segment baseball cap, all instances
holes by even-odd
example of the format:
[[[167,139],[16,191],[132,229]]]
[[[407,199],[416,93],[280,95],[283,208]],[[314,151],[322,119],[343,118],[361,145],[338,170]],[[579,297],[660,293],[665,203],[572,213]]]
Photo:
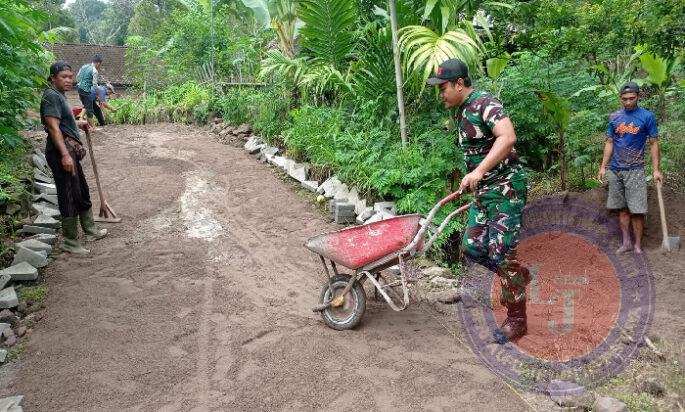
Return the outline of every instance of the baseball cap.
[[[436,76],[432,77],[427,80],[427,84],[432,86],[441,84],[451,80],[468,77],[468,66],[462,61],[456,58],[447,60],[439,65]]]
[[[620,95],[624,94],[625,93],[639,93],[640,91],[639,87],[637,83],[631,81],[624,84],[620,89]]]

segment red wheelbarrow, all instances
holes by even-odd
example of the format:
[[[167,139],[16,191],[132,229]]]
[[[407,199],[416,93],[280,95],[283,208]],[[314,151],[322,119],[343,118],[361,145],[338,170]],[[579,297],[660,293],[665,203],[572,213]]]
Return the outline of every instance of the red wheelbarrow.
[[[409,283],[413,280],[405,262],[421,255],[432,246],[447,225],[454,217],[468,209],[471,205],[465,205],[454,211],[437,227],[431,223],[440,208],[459,197],[463,193],[459,191],[451,194],[435,205],[426,218],[416,214],[400,216],[364,225],[349,228],[313,237],[304,244],[306,248],[319,255],[328,279],[322,290],[318,304],[312,311],[320,312],[326,325],[336,330],[344,330],[353,328],[359,324],[366,310],[366,295],[362,284],[368,279],[393,310],[403,311],[409,304]],[[398,264],[400,269],[400,279],[389,283],[381,275],[381,271]],[[341,265],[353,271],[352,275],[339,273],[336,265]],[[393,288],[401,285],[403,296],[399,296]],[[327,258],[330,263],[331,271],[326,262]]]

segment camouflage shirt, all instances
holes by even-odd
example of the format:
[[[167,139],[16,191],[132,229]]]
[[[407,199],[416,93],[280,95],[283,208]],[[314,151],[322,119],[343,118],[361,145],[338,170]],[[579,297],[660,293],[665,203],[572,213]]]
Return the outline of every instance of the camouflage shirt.
[[[462,149],[467,170],[472,171],[478,166],[490,151],[496,139],[492,132],[497,123],[508,116],[499,100],[490,94],[480,91],[473,91],[457,111],[456,118],[459,140]],[[515,165],[516,153],[512,150],[512,155],[499,163],[491,170],[485,174],[480,184],[481,187],[502,181],[506,181],[508,177],[520,167]]]

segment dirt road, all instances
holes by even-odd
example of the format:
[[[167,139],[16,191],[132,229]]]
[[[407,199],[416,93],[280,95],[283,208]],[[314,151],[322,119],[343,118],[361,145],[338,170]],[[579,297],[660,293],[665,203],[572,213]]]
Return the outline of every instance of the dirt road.
[[[322,280],[318,260],[301,246],[307,237],[333,229],[311,203],[267,166],[258,163],[241,149],[219,143],[203,130],[171,125],[139,127],[110,127],[95,137],[95,148],[109,201],[125,222],[110,227],[109,237],[91,245],[93,253],[85,259],[61,254],[48,269],[45,282],[50,289],[45,318],[38,324],[20,361],[0,371],[0,394],[23,394],[25,411],[294,411],[323,410],[340,411],[493,410],[522,411],[529,407],[468,350],[459,345],[452,334],[458,329],[454,315],[440,315],[424,305],[399,314],[371,301],[364,323],[355,331],[333,332],[309,309],[318,297]]]

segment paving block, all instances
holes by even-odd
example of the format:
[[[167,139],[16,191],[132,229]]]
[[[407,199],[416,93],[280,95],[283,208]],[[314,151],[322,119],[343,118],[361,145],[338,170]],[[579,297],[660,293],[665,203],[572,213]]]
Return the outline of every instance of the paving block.
[[[46,202],[36,202],[32,204],[32,208],[36,213],[41,214],[55,218],[60,217],[60,213],[58,208],[51,204]]]
[[[36,202],[45,201],[57,207],[58,203],[57,195],[48,195],[41,193],[37,195],[33,195],[33,201]]]
[[[36,239],[27,239],[16,244],[28,248],[35,251],[45,251],[49,254],[52,250],[52,246],[49,244]]]
[[[265,157],[267,159],[274,156],[279,152],[279,148],[270,146],[267,145],[261,149],[261,152]]]
[[[4,288],[11,279],[12,279],[10,274],[4,273],[5,270],[8,270],[6,269],[2,269],[4,270],[0,271],[0,290]]]
[[[280,168],[285,168],[285,163],[287,159],[283,157],[279,156],[273,156],[269,161],[271,164]]]
[[[56,187],[54,184],[38,182],[39,181],[34,181],[33,185],[35,189],[39,192],[50,195],[55,195],[57,194]]]
[[[15,248],[15,254],[12,266],[16,265],[22,262],[25,262],[36,268],[41,268],[47,266],[47,252],[43,251],[35,251],[28,248],[22,246],[16,245]]]
[[[379,212],[384,210],[389,212],[393,214],[393,215],[396,214],[396,207],[395,202],[392,202],[388,201],[386,202],[376,202],[374,205],[374,210]]]
[[[46,174],[40,169],[38,168],[34,168],[34,180],[36,180],[45,183],[54,183],[54,179]]]
[[[345,185],[344,183],[339,186],[338,187],[333,197],[333,198],[337,200],[342,199],[349,199],[349,190],[346,184]]]
[[[15,291],[13,287],[9,287],[0,291],[0,309],[10,309],[16,307],[18,304],[18,299]]]
[[[317,192],[318,186],[318,182],[316,181],[311,181],[307,180],[302,182],[302,186],[307,189],[313,192]]]
[[[336,202],[335,207],[335,215],[334,219],[336,223],[341,224],[348,224],[355,223],[356,219],[356,215],[354,212],[354,205],[350,203],[346,203]]]
[[[357,215],[358,219],[364,222],[371,218],[376,212],[373,209],[373,207],[366,207],[362,212]]]
[[[49,228],[57,229],[61,227],[61,222],[51,217],[46,215],[41,214],[33,221],[33,226],[37,226]]]
[[[5,360],[7,355],[7,351],[3,349],[0,349],[0,363],[4,363]],[[2,403],[4,400],[5,399],[0,399],[0,410],[5,411],[9,410],[8,408],[2,409],[3,408]]]
[[[291,167],[288,173],[292,177],[299,182],[303,182],[308,180],[309,170],[309,166],[306,164],[296,164]]]
[[[33,153],[32,160],[34,166],[46,174],[48,173],[50,169],[44,156],[45,155]]]
[[[30,281],[38,279],[38,270],[27,262],[21,262],[0,271],[0,278],[5,276],[9,276],[12,280],[19,281]]]
[[[55,235],[57,232],[57,230],[52,228],[48,228],[39,226],[29,225],[24,225],[20,231],[21,233],[30,234],[42,234]]]
[[[266,147],[266,143],[264,142],[260,139],[255,136],[253,136],[244,144],[244,149],[250,153],[251,154],[257,154],[262,148]]]
[[[365,211],[367,207],[367,204],[366,199],[358,199],[358,200],[355,204],[355,211],[357,215],[358,215]]]
[[[36,234],[36,235],[29,237],[28,240],[36,240],[40,242],[44,243],[48,245],[54,245],[57,241],[58,240],[57,235],[51,234]]]
[[[24,396],[20,395],[21,396],[16,396],[8,397],[0,399],[0,411],[14,412],[11,408],[16,408],[20,406],[23,400]]]
[[[368,219],[365,223],[372,223],[388,219],[396,216],[384,210],[382,211],[376,211],[376,213]]]
[[[282,167],[286,172],[287,173],[289,173],[292,168],[296,163],[296,162],[290,159],[284,158],[282,159],[284,159]]]

